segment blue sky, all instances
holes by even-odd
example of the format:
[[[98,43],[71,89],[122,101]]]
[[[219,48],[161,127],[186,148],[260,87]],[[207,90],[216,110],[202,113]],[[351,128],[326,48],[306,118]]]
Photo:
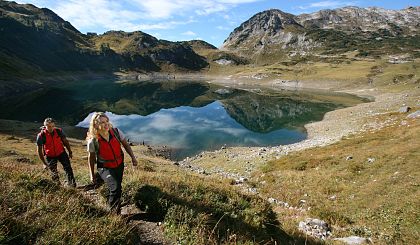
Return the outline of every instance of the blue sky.
[[[269,9],[278,9],[292,14],[311,13],[323,9],[332,9],[347,6],[372,7],[372,6],[398,10],[411,6],[419,6],[419,0],[294,0],[170,0],[64,0],[18,0],[17,3],[31,3],[38,7],[45,7],[52,10],[83,33],[94,32],[100,34],[109,30],[121,30],[129,32],[139,30],[152,35],[158,38],[173,41],[180,41],[196,39],[205,40],[219,48],[232,30],[257,13]]]

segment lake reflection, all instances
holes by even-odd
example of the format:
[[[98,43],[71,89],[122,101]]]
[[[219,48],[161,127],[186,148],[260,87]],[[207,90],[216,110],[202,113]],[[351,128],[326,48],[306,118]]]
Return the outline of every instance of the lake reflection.
[[[178,159],[204,151],[218,149],[222,146],[266,146],[293,143],[306,138],[304,125],[310,122],[322,120],[325,113],[332,110],[361,103],[365,100],[351,95],[294,91],[281,91],[265,89],[244,88],[230,88],[210,83],[195,81],[166,81],[162,82],[150,81],[144,82],[110,79],[99,80],[69,81],[35,91],[24,96],[4,100],[0,112],[0,118],[27,121],[41,121],[46,117],[55,117],[59,122],[86,127],[88,126],[89,115],[96,111],[107,111],[114,124],[123,130],[132,141],[155,145],[168,146],[176,150],[173,157]]]
[[[111,122],[125,133],[130,140],[137,142],[144,142],[154,145],[166,145],[173,149],[173,158],[178,159],[193,155],[205,150],[211,150],[220,149],[222,145],[233,146],[263,146],[294,143],[304,139],[306,134],[297,130],[280,129],[267,133],[262,133],[254,132],[246,128],[233,119],[229,115],[220,101],[216,101],[200,108],[186,106],[182,106],[170,109],[163,109],[147,116],[133,115],[117,115],[110,112],[105,113],[110,117]],[[76,126],[88,127],[92,113],[84,120]]]

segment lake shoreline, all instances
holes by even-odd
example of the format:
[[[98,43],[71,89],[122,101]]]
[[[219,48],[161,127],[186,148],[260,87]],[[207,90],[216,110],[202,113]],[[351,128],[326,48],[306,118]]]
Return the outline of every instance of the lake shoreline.
[[[358,96],[364,98],[373,98],[373,101],[349,107],[331,111],[326,113],[321,121],[309,123],[305,125],[308,136],[305,140],[293,144],[270,147],[230,147],[211,152],[205,152],[183,160],[180,165],[195,166],[200,171],[204,171],[208,173],[218,173],[224,175],[242,176],[249,177],[252,172],[271,159],[277,159],[292,152],[304,150],[309,148],[326,146],[337,142],[348,136],[376,130],[387,126],[392,122],[380,122],[374,119],[376,116],[387,113],[397,112],[400,107],[405,106],[415,107],[418,96],[418,92],[415,90],[399,92],[388,92],[381,89],[367,86],[344,90],[337,87],[338,82],[336,83],[330,81],[319,86],[314,86],[313,81],[300,81],[299,88],[286,86],[276,83],[276,80],[265,80],[260,83],[259,86],[275,89],[286,89],[290,90],[309,89],[317,89],[333,92],[346,93]],[[237,86],[242,86],[247,85],[244,81],[240,81],[235,79],[226,79],[221,82],[222,85]]]
[[[285,82],[278,79],[270,79],[246,78],[235,76],[230,76],[212,75],[200,73],[187,73],[185,74],[175,74],[174,78],[179,81],[194,80],[207,81],[210,83],[231,87],[243,88],[252,87],[294,91],[299,90],[313,90],[329,92],[336,92],[352,94],[364,98],[374,98],[374,101],[332,111],[326,113],[321,121],[311,123],[304,125],[307,132],[307,139],[293,144],[270,147],[229,147],[219,150],[206,152],[184,159],[185,162],[201,165],[208,154],[212,159],[217,158],[219,154],[221,159],[227,159],[234,158],[246,165],[251,162],[255,162],[258,165],[267,161],[267,158],[277,158],[293,151],[297,151],[309,148],[328,145],[336,142],[349,135],[359,133],[380,127],[381,126],[367,121],[378,114],[396,111],[403,105],[409,105],[413,106],[413,99],[417,94],[415,90],[408,92],[399,92],[393,93],[382,91],[381,89],[368,86],[359,86],[355,88],[345,89],[341,89],[343,82],[335,81],[293,81]],[[125,73],[113,73],[121,81],[137,75]],[[96,79],[103,78],[104,74],[95,74]],[[256,152],[258,152],[255,157],[246,157],[246,155],[252,155]],[[243,159],[232,156],[244,155]],[[164,78],[165,72],[160,75]]]

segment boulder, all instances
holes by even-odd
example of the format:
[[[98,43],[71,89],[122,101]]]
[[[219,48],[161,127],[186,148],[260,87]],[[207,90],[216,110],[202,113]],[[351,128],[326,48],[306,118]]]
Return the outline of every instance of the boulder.
[[[397,111],[401,113],[406,113],[410,111],[412,109],[408,106],[404,106],[402,107]]]
[[[329,224],[328,225],[325,221],[318,219],[308,218],[303,221],[299,222],[299,230],[300,230],[306,234],[313,237],[324,240],[330,237],[331,235],[331,230]]]
[[[412,113],[408,115],[407,114],[407,118],[419,118],[420,116],[420,110],[416,110],[418,111]]]
[[[372,244],[371,240],[370,239],[356,236],[349,236],[351,237],[337,238],[333,240],[344,242],[343,243],[350,245],[357,245],[368,244]]]

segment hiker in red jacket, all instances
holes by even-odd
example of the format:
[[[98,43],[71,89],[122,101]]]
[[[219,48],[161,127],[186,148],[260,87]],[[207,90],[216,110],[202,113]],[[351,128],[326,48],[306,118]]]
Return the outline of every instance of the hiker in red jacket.
[[[98,112],[93,115],[90,124],[89,130],[87,136],[87,146],[90,177],[92,182],[96,184],[96,176],[94,173],[94,167],[97,165],[98,172],[101,178],[107,184],[109,189],[108,202],[111,211],[120,212],[120,201],[122,189],[122,181],[124,169],[124,154],[122,150],[121,145],[125,148],[126,152],[130,155],[133,166],[137,166],[138,162],[133,153],[133,152],[124,135],[118,128],[113,128],[106,113]]]
[[[49,169],[53,180],[59,183],[59,177],[57,167],[57,163],[59,160],[62,165],[66,175],[67,181],[66,185],[70,187],[76,187],[76,184],[71,165],[69,158],[72,158],[72,153],[69,142],[66,137],[61,128],[55,128],[55,121],[51,118],[46,118],[44,121],[44,125],[41,129],[41,133],[38,133],[36,141],[37,145],[37,150],[39,158],[43,163],[45,169]],[[69,151],[68,155],[64,148],[64,147]]]

